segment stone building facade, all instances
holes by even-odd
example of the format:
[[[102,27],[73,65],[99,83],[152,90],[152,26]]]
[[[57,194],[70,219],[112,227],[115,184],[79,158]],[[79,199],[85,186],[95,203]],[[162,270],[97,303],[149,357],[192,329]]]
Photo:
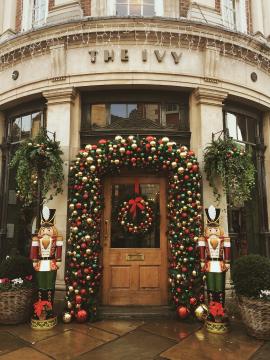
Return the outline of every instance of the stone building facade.
[[[42,126],[55,133],[63,151],[65,177],[64,192],[49,204],[56,209],[56,225],[63,235],[67,237],[67,209],[68,193],[67,180],[69,165],[83,145],[96,142],[100,139],[129,134],[167,136],[178,143],[185,144],[194,150],[203,169],[203,151],[214,135],[228,128],[230,136],[254,149],[254,160],[257,170],[257,182],[252,201],[242,208],[227,208],[226,196],[221,197],[222,224],[232,237],[234,256],[252,252],[269,255],[270,187],[270,2],[264,0],[143,0],[0,0],[0,119],[1,149],[0,153],[1,171],[1,253],[6,253],[17,247],[21,253],[26,252],[31,230],[31,214],[22,214],[16,205],[14,175],[8,166],[12,153],[21,140],[36,133],[38,128]],[[203,173],[203,197],[204,207],[208,207],[215,199]],[[58,272],[58,289],[64,288],[64,267]],[[134,120],[131,115],[135,111],[138,117]],[[28,223],[28,231],[24,230],[24,223]]]

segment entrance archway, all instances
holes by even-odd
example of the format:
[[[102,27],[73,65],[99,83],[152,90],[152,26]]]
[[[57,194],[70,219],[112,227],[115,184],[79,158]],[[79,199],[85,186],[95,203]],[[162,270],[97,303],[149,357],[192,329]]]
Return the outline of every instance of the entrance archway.
[[[97,145],[88,145],[80,151],[74,163],[70,169],[70,176],[69,187],[70,191],[69,210],[70,236],[67,242],[66,281],[67,288],[66,301],[66,311],[81,321],[95,318],[97,306],[100,281],[102,277],[101,258],[101,223],[103,207],[103,179],[106,175],[117,174],[123,169],[129,169],[132,175],[132,169],[150,169],[154,173],[165,175],[168,180],[167,199],[167,211],[168,225],[167,232],[169,252],[169,265],[168,278],[170,285],[170,297],[175,307],[181,306],[186,309],[187,315],[202,299],[202,281],[196,245],[201,228],[201,208],[200,177],[198,163],[194,153],[184,146],[179,146],[165,137],[159,140],[152,136],[144,138],[136,137],[131,135],[126,138],[117,135],[114,140],[100,140]]]

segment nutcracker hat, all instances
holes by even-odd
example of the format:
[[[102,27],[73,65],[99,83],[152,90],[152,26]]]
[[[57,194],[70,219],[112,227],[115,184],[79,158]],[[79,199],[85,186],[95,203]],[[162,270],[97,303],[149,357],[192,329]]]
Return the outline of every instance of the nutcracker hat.
[[[210,207],[205,209],[205,211],[207,218],[207,226],[219,226],[219,222],[220,214],[221,210],[216,208],[212,205]]]
[[[41,226],[43,227],[47,227],[54,226],[55,215],[56,211],[55,209],[50,209],[46,206],[44,206],[42,210],[41,217]]]

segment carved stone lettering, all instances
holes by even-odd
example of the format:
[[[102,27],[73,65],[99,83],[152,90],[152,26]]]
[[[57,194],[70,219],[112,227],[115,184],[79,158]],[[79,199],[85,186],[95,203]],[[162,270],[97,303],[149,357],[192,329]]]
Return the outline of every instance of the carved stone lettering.
[[[104,61],[107,62],[111,61],[112,63],[114,60],[114,50],[108,51],[110,50],[104,50]]]
[[[163,60],[166,54],[166,51],[164,51],[162,55],[159,51],[160,50],[155,50],[154,52],[157,59],[160,64]]]
[[[91,63],[96,63],[96,59],[97,57],[98,51],[94,50],[90,51],[89,51]]]
[[[147,62],[148,58],[148,54],[147,50],[143,50],[142,53],[142,60],[143,62]]]
[[[121,61],[124,62],[128,62],[129,60],[128,50],[126,49],[122,49],[121,52]]]
[[[178,54],[174,51],[172,51],[171,54],[174,60],[175,64],[179,64],[179,62],[182,56],[182,53]]]

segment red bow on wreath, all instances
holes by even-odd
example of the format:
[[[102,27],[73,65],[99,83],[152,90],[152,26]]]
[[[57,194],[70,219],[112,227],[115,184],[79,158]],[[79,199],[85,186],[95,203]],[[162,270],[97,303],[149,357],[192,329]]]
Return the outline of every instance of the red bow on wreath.
[[[142,197],[137,197],[134,199],[129,200],[129,205],[131,205],[130,212],[132,214],[133,218],[135,218],[137,214],[137,206],[140,210],[144,210],[145,207],[144,206],[141,202],[143,199]]]

